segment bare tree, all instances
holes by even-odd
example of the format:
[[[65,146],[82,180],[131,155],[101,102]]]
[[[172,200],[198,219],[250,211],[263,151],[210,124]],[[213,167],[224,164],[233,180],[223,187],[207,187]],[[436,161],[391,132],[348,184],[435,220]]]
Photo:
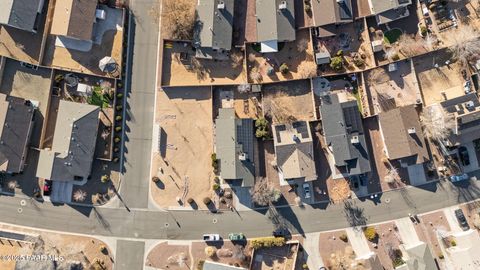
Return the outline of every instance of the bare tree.
[[[306,51],[308,47],[309,41],[307,38],[303,38],[297,41],[297,48],[298,52],[304,52]]]
[[[243,61],[244,57],[242,53],[238,51],[237,51],[230,53],[230,58],[232,62],[232,68],[235,68],[239,67],[243,65]]]
[[[432,139],[440,142],[447,138],[450,134],[451,130],[453,130],[455,126],[455,120],[453,116],[445,111],[439,104],[435,104],[424,108],[420,118],[424,128],[425,137],[426,136]]]
[[[315,77],[317,74],[317,66],[315,62],[311,61],[303,61],[298,67],[298,71],[301,78],[308,78]]]
[[[79,190],[81,189],[77,190],[76,190],[73,195],[73,200],[77,202],[81,202],[85,201],[87,194],[84,190]]]
[[[168,39],[189,40],[192,39],[195,17],[195,1],[187,0],[170,0],[163,3],[162,26],[166,27],[165,28],[165,37]]]
[[[389,168],[387,173],[384,178],[384,180],[387,184],[391,185],[395,183],[399,177],[398,169],[392,166],[392,167]]]
[[[365,269],[362,262],[355,259],[356,257],[354,252],[351,246],[347,246],[342,252],[342,250],[338,250],[330,255],[329,264],[330,262],[330,268],[328,269],[335,270],[361,270]]]
[[[454,58],[458,60],[465,68],[471,60],[474,60],[480,52],[480,41],[478,38],[478,32],[473,26],[467,25],[457,29],[452,35],[449,35],[449,40],[452,46],[450,49],[452,51]]]
[[[255,82],[261,82],[263,79],[262,75],[260,71],[257,67],[253,67],[250,72],[250,78]]]
[[[425,50],[422,43],[417,41],[414,36],[407,34],[403,34],[399,37],[398,42],[399,51],[407,57],[411,57],[419,54],[425,51]]]
[[[255,184],[250,190],[252,201],[261,206],[268,206],[275,202],[279,199],[281,195],[280,191],[272,186],[267,179],[263,178],[257,180]]]
[[[251,85],[246,83],[247,84],[242,84],[238,85],[237,89],[239,93],[247,93],[251,92]]]

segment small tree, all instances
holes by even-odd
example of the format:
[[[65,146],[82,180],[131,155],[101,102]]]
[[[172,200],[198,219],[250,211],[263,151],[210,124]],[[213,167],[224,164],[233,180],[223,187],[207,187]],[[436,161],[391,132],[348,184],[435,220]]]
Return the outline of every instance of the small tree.
[[[389,168],[387,173],[384,179],[385,182],[391,185],[392,184],[396,182],[399,177],[398,169],[393,167],[392,167],[390,168]]]
[[[298,40],[296,44],[297,46],[297,51],[300,52],[304,52],[306,51],[308,47],[309,41],[307,38],[303,38],[299,40]],[[306,4],[305,6],[307,6]]]
[[[342,56],[336,56],[332,58],[331,57],[330,67],[336,71],[338,71],[342,70],[343,66],[343,60]]]
[[[287,64],[286,63],[282,63],[280,67],[279,66],[279,71],[284,75],[288,74],[289,70],[289,68]]]
[[[455,30],[455,34],[449,35],[449,42],[452,43],[452,47],[450,49],[453,53],[454,58],[458,59],[463,66],[466,67],[468,66],[468,62],[476,58],[480,52],[480,40],[476,37],[478,37],[478,32],[473,26],[469,25],[465,25]]]
[[[365,227],[363,231],[366,238],[370,241],[375,241],[377,239],[378,235],[374,227]]]
[[[211,258],[215,256],[216,254],[217,249],[215,247],[211,246],[208,246],[205,248],[205,252],[206,256],[210,257]]]
[[[268,130],[269,122],[263,117],[256,120],[255,123],[256,130],[255,135],[257,138],[268,139],[269,137],[269,128]]]
[[[105,174],[101,176],[101,182],[103,183],[107,183],[110,179],[109,175]]]
[[[85,201],[87,193],[83,190],[79,190],[81,189],[77,190],[76,190],[73,195],[73,200],[77,202],[81,202]]]
[[[11,190],[14,190],[17,186],[17,181],[13,180],[12,180],[7,183],[7,187]]]
[[[348,236],[344,233],[340,235],[339,238],[341,240],[344,242],[348,242]]]

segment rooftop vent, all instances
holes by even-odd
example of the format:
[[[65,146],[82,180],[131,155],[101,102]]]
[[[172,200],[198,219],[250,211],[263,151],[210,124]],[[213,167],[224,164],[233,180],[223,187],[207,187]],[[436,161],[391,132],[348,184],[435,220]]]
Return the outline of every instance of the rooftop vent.
[[[408,134],[412,134],[410,135],[415,134],[416,134],[416,130],[415,127],[410,127],[412,128],[408,128]]]
[[[295,142],[299,142],[299,139],[297,135],[293,135],[292,138],[293,141]]]
[[[465,107],[470,110],[474,109],[475,106],[473,101],[469,101],[465,103]]]
[[[225,3],[222,1],[218,3],[217,8],[221,10],[225,9]]]
[[[351,141],[352,144],[358,144],[359,142],[359,137],[357,136],[352,136]]]
[[[248,159],[248,155],[245,153],[240,153],[239,156],[239,160],[244,161],[246,161]]]
[[[279,9],[282,10],[287,9],[287,2],[286,1],[282,1],[279,5]]]

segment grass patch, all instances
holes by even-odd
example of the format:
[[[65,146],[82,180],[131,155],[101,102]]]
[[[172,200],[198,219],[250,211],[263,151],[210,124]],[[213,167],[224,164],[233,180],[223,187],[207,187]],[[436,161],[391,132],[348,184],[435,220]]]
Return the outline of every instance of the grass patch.
[[[110,101],[107,95],[106,94],[102,94],[102,90],[101,87],[97,87],[97,86],[93,88],[92,94],[87,100],[88,104],[98,106],[102,108],[108,108],[110,105]]]
[[[363,117],[363,110],[362,106],[361,99],[359,91],[357,87],[354,87],[353,92],[352,92],[357,101],[357,105],[360,113]]]
[[[384,40],[387,44],[391,44],[397,41],[402,34],[402,32],[400,29],[396,28],[385,32],[384,35]]]

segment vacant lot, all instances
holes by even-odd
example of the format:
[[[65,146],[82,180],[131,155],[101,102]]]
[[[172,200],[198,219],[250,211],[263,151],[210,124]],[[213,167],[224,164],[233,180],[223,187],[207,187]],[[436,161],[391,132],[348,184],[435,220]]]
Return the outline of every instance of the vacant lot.
[[[269,116],[273,121],[273,123],[285,123],[286,120],[314,120],[313,95],[310,86],[310,81],[306,80],[301,80],[299,81],[295,81],[280,83],[264,85],[262,91],[263,95],[262,100],[265,115]]]
[[[420,103],[422,99],[415,73],[412,68],[412,62],[402,62],[396,62],[397,69],[394,71],[388,71],[388,67],[381,67],[368,71],[365,75],[366,79],[367,93],[371,95],[371,99],[373,104],[375,114],[395,108]]]
[[[160,269],[168,269],[175,270],[186,269],[191,263],[192,259],[189,253],[189,245],[171,245],[166,242],[162,242],[154,247],[147,256],[145,264],[147,266],[154,267]]]
[[[161,137],[158,149],[153,149],[152,175],[157,176],[162,180],[158,183],[151,183],[152,195],[156,203],[163,207],[178,206],[177,198],[193,198],[201,207],[203,197],[212,195],[211,188],[214,176],[211,164],[211,155],[213,151],[213,140],[212,135],[213,129],[211,88],[204,87],[185,88],[166,88],[158,92],[157,99],[157,110],[155,114],[155,124],[161,127]],[[158,141],[159,138],[152,138]]]
[[[414,66],[417,73],[419,84],[424,98],[425,106],[440,102],[447,99],[451,99],[465,94],[463,87],[464,81],[461,74],[462,70],[461,64],[452,60],[452,55],[445,50],[436,52],[432,53],[414,59]],[[451,63],[447,65],[447,61],[452,61]]]
[[[233,49],[228,59],[224,60],[218,60],[197,59],[190,43],[178,42],[167,42],[164,44],[162,65],[162,85],[168,86],[226,85],[241,84],[247,81],[243,63],[243,53]]]

